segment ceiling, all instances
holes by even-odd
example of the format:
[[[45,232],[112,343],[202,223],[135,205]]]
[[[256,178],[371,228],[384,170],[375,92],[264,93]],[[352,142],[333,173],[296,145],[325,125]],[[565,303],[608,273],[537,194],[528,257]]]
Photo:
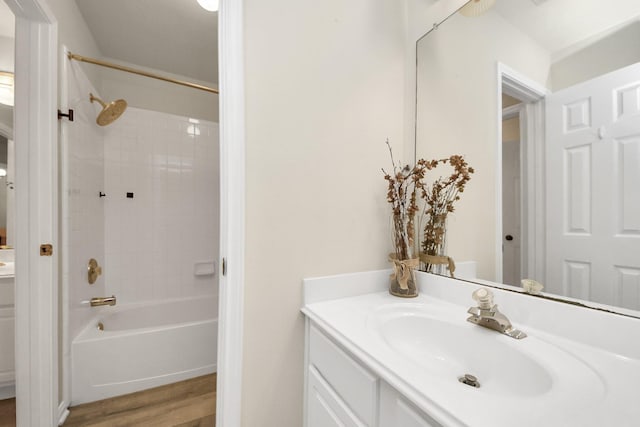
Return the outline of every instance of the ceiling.
[[[201,8],[195,0],[75,0],[101,52],[104,57],[183,76],[217,85],[218,79],[217,12],[208,12]]]
[[[12,12],[3,0],[0,0],[0,37],[5,37],[14,38],[15,32],[15,21],[14,16]]]
[[[544,48],[551,53],[553,58],[558,59],[562,52],[587,39],[603,33],[640,15],[640,0],[563,0],[549,0],[542,2],[535,0],[497,0],[495,7],[495,11],[508,21],[535,40]]]

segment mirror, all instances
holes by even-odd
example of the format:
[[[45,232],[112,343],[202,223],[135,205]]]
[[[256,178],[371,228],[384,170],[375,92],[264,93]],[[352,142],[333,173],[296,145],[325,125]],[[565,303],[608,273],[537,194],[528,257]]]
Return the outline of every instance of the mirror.
[[[520,279],[534,279],[545,285],[544,293],[589,302],[588,306],[615,306],[618,313],[640,316],[640,44],[640,3],[636,1],[563,1],[497,0],[493,8],[479,16],[469,17],[456,14],[417,42],[416,157],[430,159],[462,154],[475,172],[447,222],[446,254],[456,261],[475,261],[475,272],[468,280],[504,283],[520,287]]]
[[[13,16],[3,2],[3,17],[0,23],[0,248],[4,246],[13,246],[13,207],[14,193],[13,164],[13,105],[13,83],[14,59]],[[11,18],[11,22],[5,22],[7,11]]]

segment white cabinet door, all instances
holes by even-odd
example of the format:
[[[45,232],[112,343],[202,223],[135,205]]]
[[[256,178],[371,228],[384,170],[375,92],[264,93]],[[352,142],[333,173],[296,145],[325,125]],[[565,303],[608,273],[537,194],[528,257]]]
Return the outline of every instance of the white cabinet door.
[[[385,383],[382,382],[380,392],[380,422],[379,427],[442,427],[437,422],[416,408],[402,397],[397,391]]]
[[[636,64],[554,93],[546,98],[546,180],[547,200],[546,284],[548,291],[583,299],[640,310],[640,64]]]
[[[0,389],[5,386],[14,384],[15,380],[15,361],[14,357],[15,351],[15,345],[14,332],[15,328],[14,315],[14,310],[11,306],[4,308],[0,308],[0,338],[2,341],[0,345]],[[11,396],[5,396],[0,393],[0,399],[4,399]]]
[[[366,425],[375,426],[376,422],[375,414],[377,410],[378,381],[377,377],[373,375],[361,364],[340,348],[328,337],[315,326],[311,326],[309,333],[309,347],[310,351],[309,362],[317,371],[321,377],[355,416]]]
[[[309,367],[308,377],[307,404],[307,427],[366,427],[351,412],[347,407],[321,376],[315,368]]]

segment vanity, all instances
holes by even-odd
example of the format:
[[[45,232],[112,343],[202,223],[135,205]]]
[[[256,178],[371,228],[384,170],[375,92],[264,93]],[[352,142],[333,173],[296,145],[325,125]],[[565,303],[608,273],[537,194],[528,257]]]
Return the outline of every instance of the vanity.
[[[477,304],[470,296],[483,285],[420,272],[416,273],[421,295],[412,299],[397,298],[388,294],[389,270],[304,280],[304,313],[306,317],[305,364],[305,427],[350,426],[406,427],[421,426],[633,426],[640,418],[636,388],[640,381],[640,319],[522,294],[516,290],[491,288],[495,302],[516,328],[528,336],[520,340],[468,322],[468,310]]]

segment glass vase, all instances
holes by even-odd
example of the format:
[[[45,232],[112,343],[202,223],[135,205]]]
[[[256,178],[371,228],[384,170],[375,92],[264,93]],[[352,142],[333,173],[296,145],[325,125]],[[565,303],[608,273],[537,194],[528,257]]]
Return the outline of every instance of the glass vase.
[[[422,246],[422,252],[420,258],[425,266],[425,271],[430,273],[443,275],[447,273],[446,268],[447,263],[446,258],[446,215],[437,215],[429,221],[425,229],[424,240]]]
[[[392,264],[393,271],[390,277],[389,293],[395,296],[406,298],[412,298],[418,296],[418,290],[415,275],[415,270],[419,265],[419,258],[413,258],[402,260],[397,260],[394,253],[389,257]]]

